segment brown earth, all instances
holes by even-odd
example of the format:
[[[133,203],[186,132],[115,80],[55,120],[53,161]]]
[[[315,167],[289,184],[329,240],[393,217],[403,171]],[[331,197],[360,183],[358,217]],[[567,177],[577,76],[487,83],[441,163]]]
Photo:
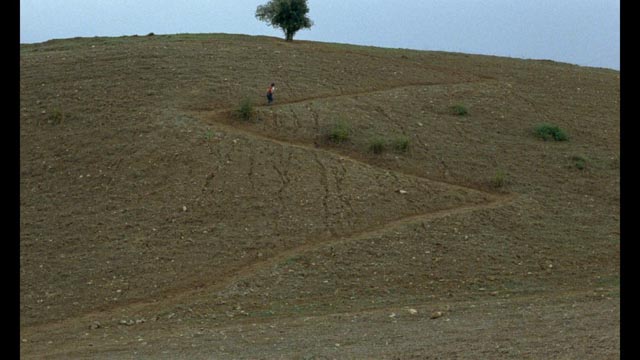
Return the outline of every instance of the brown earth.
[[[187,35],[68,39],[21,46],[20,117],[20,263],[21,357],[28,359],[110,358],[392,359],[550,359],[607,359],[620,357],[620,179],[619,72],[560,63],[452,53],[390,49],[234,35]],[[569,141],[543,141],[532,130],[541,123],[556,124],[569,135]],[[405,152],[390,146],[379,155],[368,149],[376,138],[391,141],[400,137],[410,144]],[[349,141],[335,144],[326,135],[338,121],[350,125]],[[255,103],[255,114],[247,121],[233,115],[244,97]],[[268,108],[262,95],[271,81],[276,83],[275,103]],[[462,117],[451,112],[452,105],[463,105],[469,113]]]

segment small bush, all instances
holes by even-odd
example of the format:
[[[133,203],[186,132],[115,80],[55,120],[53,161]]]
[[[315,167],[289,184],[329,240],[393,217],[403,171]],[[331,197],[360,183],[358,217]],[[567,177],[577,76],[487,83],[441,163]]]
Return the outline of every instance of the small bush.
[[[409,144],[409,139],[403,136],[395,137],[392,141],[392,147],[397,151],[401,152],[405,152],[408,150]]]
[[[563,141],[568,140],[568,136],[557,126],[550,124],[544,123],[536,126],[535,131],[536,135],[546,141],[548,140]]]
[[[491,185],[495,188],[500,188],[504,186],[506,182],[506,173],[502,170],[497,170],[495,174],[491,181]]]
[[[345,142],[349,139],[351,130],[349,124],[345,122],[340,120],[335,122],[333,126],[329,130],[327,136],[329,140],[335,143],[340,143]]]
[[[236,113],[238,117],[244,120],[249,120],[255,115],[255,111],[253,103],[250,98],[244,98],[240,103],[238,109],[237,107]]]
[[[451,106],[451,109],[454,115],[463,116],[467,115],[468,113],[468,111],[466,107],[462,105],[458,104]]]
[[[386,148],[386,143],[384,139],[376,136],[369,140],[369,151],[373,152],[375,154],[379,154],[383,152]]]
[[[581,156],[574,156],[570,159],[573,161],[574,165],[577,169],[582,170],[586,168],[587,159]]]
[[[63,122],[64,118],[64,114],[59,108],[55,108],[49,113],[48,118],[48,122],[54,124],[60,124]]]

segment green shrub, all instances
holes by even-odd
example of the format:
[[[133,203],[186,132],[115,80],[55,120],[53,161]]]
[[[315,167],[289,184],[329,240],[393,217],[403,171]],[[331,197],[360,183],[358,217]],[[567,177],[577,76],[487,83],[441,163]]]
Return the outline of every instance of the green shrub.
[[[548,140],[563,141],[569,140],[565,132],[560,129],[559,127],[552,124],[543,123],[536,126],[535,131],[536,135],[546,141]]]
[[[398,136],[392,140],[392,147],[397,151],[401,152],[405,152],[408,150],[409,144],[409,139],[406,137],[402,136]]]
[[[578,156],[574,156],[570,159],[573,161],[574,165],[577,169],[582,170],[586,168],[587,159],[581,156],[577,155]]]
[[[250,98],[244,98],[240,103],[238,109],[237,107],[236,113],[238,117],[244,120],[249,120],[255,115],[255,111],[253,103]]]
[[[48,118],[48,122],[54,124],[60,124],[63,122],[64,118],[64,114],[60,109],[56,107],[49,113]]]
[[[348,123],[344,121],[340,120],[335,122],[333,126],[328,130],[327,138],[331,141],[335,143],[340,143],[345,142],[349,140],[351,129]]]
[[[491,180],[491,185],[495,188],[500,188],[504,186],[506,182],[507,175],[506,174],[503,170],[497,170],[494,176]]]
[[[466,107],[462,105],[458,104],[451,106],[451,111],[452,109],[453,114],[460,116],[464,116],[468,114],[468,111]]]
[[[371,138],[369,142],[369,151],[373,152],[375,154],[379,154],[383,152],[386,148],[386,143],[384,139],[378,136],[374,136],[376,137]]]

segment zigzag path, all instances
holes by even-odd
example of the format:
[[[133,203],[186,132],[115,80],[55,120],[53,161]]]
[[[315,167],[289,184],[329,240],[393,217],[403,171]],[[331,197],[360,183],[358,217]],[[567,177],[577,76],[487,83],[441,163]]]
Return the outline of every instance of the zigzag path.
[[[233,283],[275,266],[289,258],[327,246],[351,242],[381,234],[405,225],[451,216],[496,208],[509,204],[516,198],[517,194],[495,194],[479,189],[393,170],[396,174],[444,184],[450,187],[481,192],[492,199],[486,203],[469,205],[403,217],[341,237],[333,237],[330,241],[309,239],[300,245],[281,252],[267,259],[252,263],[226,274],[221,274],[215,282],[203,286],[173,289],[151,299],[137,299],[109,308],[91,312],[75,317],[49,323],[36,325],[22,329],[24,335],[79,325],[85,325],[99,319],[107,319],[111,315],[125,310],[142,313],[179,304],[198,295],[222,289]],[[249,129],[235,126],[229,116],[233,109],[222,109],[211,111],[190,111],[192,115],[232,133],[242,134],[265,141],[327,155],[337,156],[346,161],[366,166],[375,166],[329,149],[316,147],[312,144],[282,140]],[[412,87],[428,86],[441,84],[410,84],[379,90],[379,89],[348,94],[301,99],[289,102],[270,105],[270,107],[283,106],[322,99],[349,97]],[[266,108],[266,104],[257,108]]]

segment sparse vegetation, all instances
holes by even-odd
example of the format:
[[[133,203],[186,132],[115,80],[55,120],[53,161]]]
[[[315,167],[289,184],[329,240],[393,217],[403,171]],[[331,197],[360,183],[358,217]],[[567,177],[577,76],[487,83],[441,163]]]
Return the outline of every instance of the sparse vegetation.
[[[385,151],[387,145],[385,139],[379,136],[373,136],[369,141],[368,149],[375,154],[380,154]]]
[[[500,188],[504,186],[506,182],[507,176],[506,172],[504,170],[500,169],[496,171],[496,172],[491,180],[491,185],[495,188]]]
[[[587,159],[582,156],[578,155],[576,155],[571,157],[573,164],[577,169],[582,170],[586,168]]]
[[[337,143],[341,143],[345,142],[349,140],[351,130],[350,125],[346,122],[342,120],[337,120],[334,124],[328,131],[327,138],[332,142]]]
[[[57,107],[56,107],[49,113],[48,118],[48,122],[54,124],[61,124],[64,120],[64,113]]]
[[[451,111],[452,111],[454,115],[463,116],[464,116],[468,114],[468,110],[467,109],[464,105],[458,104],[451,106]]]
[[[409,144],[409,140],[407,137],[403,136],[398,136],[393,139],[392,138],[391,144],[393,148],[394,149],[399,152],[405,152],[408,150]]]
[[[241,119],[244,120],[251,120],[255,114],[256,112],[254,107],[253,102],[250,98],[246,97],[240,102],[240,103],[236,111],[237,116]]]
[[[548,140],[563,141],[569,140],[565,132],[561,130],[558,126],[551,124],[546,123],[542,123],[535,127],[535,131],[536,135],[546,141]]]

